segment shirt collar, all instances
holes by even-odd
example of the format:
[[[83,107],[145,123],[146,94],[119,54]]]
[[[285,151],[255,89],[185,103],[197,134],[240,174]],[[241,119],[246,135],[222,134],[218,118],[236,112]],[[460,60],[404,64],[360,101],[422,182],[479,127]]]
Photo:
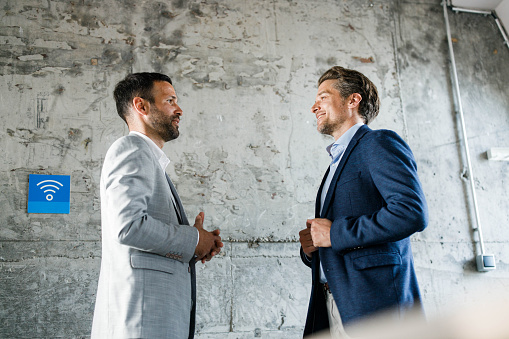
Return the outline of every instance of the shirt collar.
[[[326,149],[329,155],[332,159],[332,164],[338,161],[341,155],[347,147],[353,137],[359,128],[365,124],[361,123],[357,123],[349,129],[339,138],[333,143],[329,145]]]
[[[146,141],[153,153],[156,157],[163,171],[165,171],[167,166],[170,162],[170,160],[162,150],[162,149],[157,146],[154,141],[153,141],[147,136],[137,131],[132,131],[128,134],[131,135],[135,135],[140,137]]]

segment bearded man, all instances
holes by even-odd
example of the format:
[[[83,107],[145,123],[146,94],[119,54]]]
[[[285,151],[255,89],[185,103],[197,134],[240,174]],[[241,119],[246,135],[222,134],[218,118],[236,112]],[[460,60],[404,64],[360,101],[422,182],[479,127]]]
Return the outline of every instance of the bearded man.
[[[217,229],[210,233],[203,228],[204,215],[202,211],[196,217],[194,225],[190,226],[180,199],[174,186],[165,170],[170,161],[162,150],[163,144],[178,137],[180,120],[183,112],[177,103],[178,99],[170,77],[157,73],[132,73],[116,85],[114,93],[118,114],[128,126],[130,133],[114,142],[107,152],[102,169],[100,185],[102,236],[102,258],[91,338],[194,338],[196,295],[195,262],[209,260],[218,253],[223,245]]]

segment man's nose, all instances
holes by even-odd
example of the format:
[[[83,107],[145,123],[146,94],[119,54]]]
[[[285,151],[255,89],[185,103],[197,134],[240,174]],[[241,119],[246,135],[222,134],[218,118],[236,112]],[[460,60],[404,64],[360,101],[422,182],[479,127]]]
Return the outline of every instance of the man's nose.
[[[319,104],[317,103],[315,103],[311,108],[311,112],[314,114],[316,114],[316,112],[319,108]]]
[[[177,109],[175,110],[175,114],[179,115],[180,117],[183,113],[183,110],[181,109],[179,105],[177,105]]]

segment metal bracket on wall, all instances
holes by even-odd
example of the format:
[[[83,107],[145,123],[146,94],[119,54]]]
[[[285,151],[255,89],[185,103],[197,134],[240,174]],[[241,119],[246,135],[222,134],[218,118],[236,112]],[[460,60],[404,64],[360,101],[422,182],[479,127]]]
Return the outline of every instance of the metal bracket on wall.
[[[483,239],[481,223],[478,206],[476,194],[473,174],[466,130],[461,97],[454,53],[450,28],[446,0],[442,2],[446,27],[448,44],[451,62],[453,77],[453,82],[455,87],[456,97],[458,105],[458,110],[460,118],[463,138],[463,143],[465,151],[468,170],[468,177],[472,193],[473,202],[477,226],[474,230],[477,231],[479,237],[480,253],[476,257],[477,270],[481,272],[493,270],[496,268],[495,259],[493,255],[485,253],[484,243]]]
[[[509,161],[509,147],[494,147],[496,148],[492,148],[487,151],[487,156],[488,160],[499,161]]]

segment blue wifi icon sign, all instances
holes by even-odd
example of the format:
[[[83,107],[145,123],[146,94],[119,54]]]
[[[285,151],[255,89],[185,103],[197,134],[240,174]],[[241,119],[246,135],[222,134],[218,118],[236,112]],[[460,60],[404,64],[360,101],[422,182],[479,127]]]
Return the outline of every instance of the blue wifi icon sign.
[[[57,189],[58,191],[62,186],[63,188],[63,184],[55,180],[44,180],[36,184],[41,187],[39,188],[46,194],[47,192],[46,199],[47,201],[51,201],[54,197],[51,193],[55,194]]]
[[[70,176],[66,175],[46,175],[30,174],[29,176],[28,213],[70,213]]]

